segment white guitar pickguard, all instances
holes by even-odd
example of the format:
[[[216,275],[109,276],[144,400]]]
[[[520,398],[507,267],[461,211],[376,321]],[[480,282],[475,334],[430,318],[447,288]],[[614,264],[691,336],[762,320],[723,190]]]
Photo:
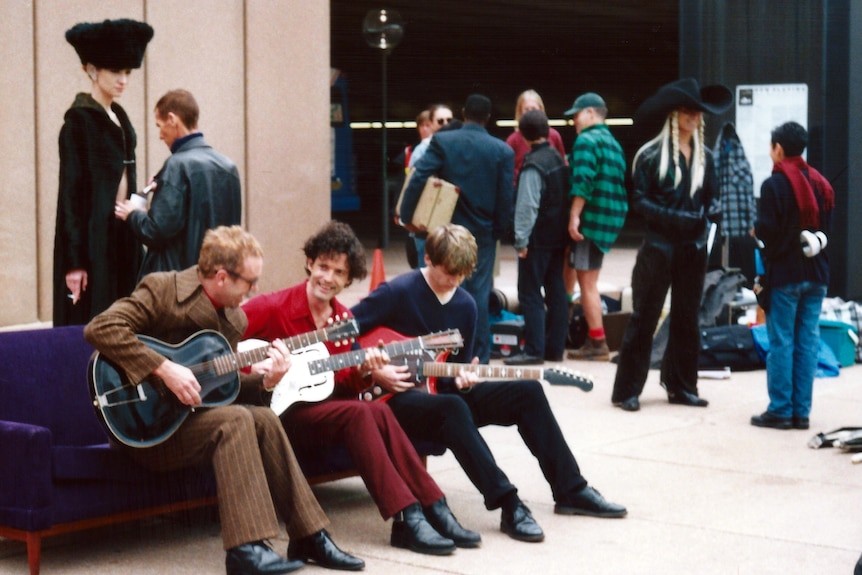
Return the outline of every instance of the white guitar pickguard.
[[[308,363],[315,360],[329,358],[329,353],[323,341],[291,352],[291,367],[273,390],[270,407],[279,416],[296,402],[319,402],[329,397],[334,390],[334,373],[330,371],[317,374],[312,376],[309,371]],[[269,344],[261,340],[245,340],[238,343],[238,351],[244,351]]]

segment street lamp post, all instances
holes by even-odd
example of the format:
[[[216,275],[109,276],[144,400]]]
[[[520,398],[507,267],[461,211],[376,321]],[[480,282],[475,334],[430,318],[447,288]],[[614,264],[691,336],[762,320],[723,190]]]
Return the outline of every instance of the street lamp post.
[[[363,34],[368,44],[373,47],[381,50],[382,56],[382,179],[383,186],[382,201],[382,224],[380,244],[381,249],[388,247],[389,233],[389,196],[387,166],[388,161],[387,148],[387,58],[390,52],[399,44],[403,37],[403,26],[400,14],[394,10],[381,9],[372,10],[367,13],[363,22]]]

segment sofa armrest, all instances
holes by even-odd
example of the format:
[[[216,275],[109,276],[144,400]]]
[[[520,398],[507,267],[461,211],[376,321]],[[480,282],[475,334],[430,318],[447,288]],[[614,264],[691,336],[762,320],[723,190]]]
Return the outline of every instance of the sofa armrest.
[[[8,512],[17,509],[35,510],[51,505],[52,481],[52,462],[51,455],[52,435],[50,429],[29,424],[0,420],[0,459],[3,463],[0,467],[0,520]]]

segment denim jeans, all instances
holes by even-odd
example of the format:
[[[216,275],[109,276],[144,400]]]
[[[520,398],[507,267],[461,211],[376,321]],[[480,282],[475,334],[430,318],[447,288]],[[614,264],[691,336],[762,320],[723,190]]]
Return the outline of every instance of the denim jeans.
[[[778,287],[771,290],[770,310],[767,314],[767,330],[770,346],[766,361],[767,373],[767,387],[770,400],[767,412],[779,417],[808,417],[811,409],[813,382],[816,370],[820,344],[819,323],[822,302],[826,294],[827,285],[805,281],[800,283]]]
[[[477,322],[473,354],[478,357],[481,364],[487,364],[490,358],[491,340],[489,318],[489,302],[493,281],[494,266],[496,257],[496,240],[492,239],[490,234],[477,234],[473,232],[476,239],[478,250],[477,263],[472,275],[463,282],[462,286],[473,296],[477,306]]]

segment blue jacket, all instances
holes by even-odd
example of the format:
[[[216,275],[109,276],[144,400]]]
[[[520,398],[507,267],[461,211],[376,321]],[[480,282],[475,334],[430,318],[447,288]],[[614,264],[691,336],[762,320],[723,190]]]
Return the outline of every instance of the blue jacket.
[[[428,177],[435,175],[455,185],[460,188],[460,195],[451,223],[462,225],[472,232],[477,239],[500,238],[511,225],[514,206],[514,154],[511,148],[502,141],[492,136],[479,124],[468,122],[462,128],[450,131],[439,132],[433,136],[427,150],[415,167],[415,171],[403,196],[400,214],[401,220],[410,222],[421,194]]]

